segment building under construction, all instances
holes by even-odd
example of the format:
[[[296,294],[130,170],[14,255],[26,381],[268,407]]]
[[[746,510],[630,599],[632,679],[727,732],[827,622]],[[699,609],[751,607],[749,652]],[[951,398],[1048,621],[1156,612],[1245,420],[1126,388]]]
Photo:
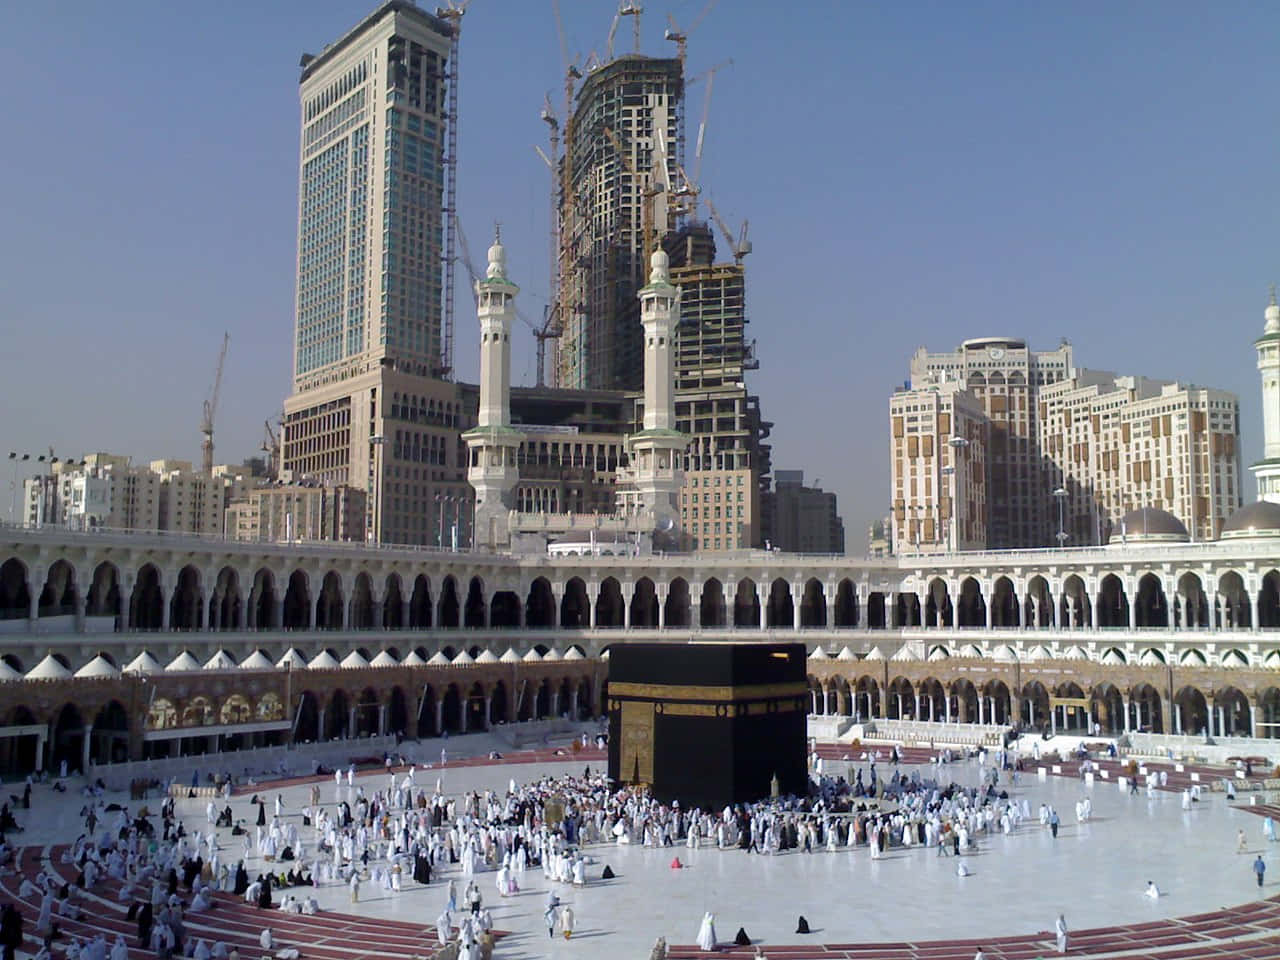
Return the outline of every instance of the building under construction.
[[[637,294],[644,281],[647,248],[669,232],[669,200],[684,86],[681,60],[626,54],[589,72],[579,88],[565,137],[567,170],[560,187],[562,336],[558,348],[558,386],[574,389],[639,389],[643,365]]]

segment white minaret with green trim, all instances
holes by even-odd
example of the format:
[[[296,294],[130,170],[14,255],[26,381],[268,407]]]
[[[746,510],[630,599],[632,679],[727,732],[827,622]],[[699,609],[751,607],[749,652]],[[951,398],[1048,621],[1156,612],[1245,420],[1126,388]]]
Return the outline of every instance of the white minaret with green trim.
[[[1261,376],[1264,437],[1264,458],[1250,467],[1257,481],[1258,499],[1280,503],[1280,310],[1273,285],[1269,304],[1266,309],[1263,335],[1254,342],[1258,357],[1257,365]]]
[[[486,276],[476,282],[481,339],[480,390],[477,427],[463,434],[469,453],[468,479],[476,494],[474,547],[482,549],[495,549],[509,545],[512,493],[519,479],[516,455],[524,436],[510,426],[511,343],[510,338],[515,296],[519,288],[507,278],[505,251],[498,235],[489,250]]]
[[[643,430],[628,439],[631,468],[643,520],[652,523],[652,532],[657,542],[673,547],[680,543],[678,495],[683,483],[683,455],[690,438],[675,429],[674,379],[674,342],[679,321],[679,289],[670,282],[668,255],[659,248],[652,253],[649,283],[639,291],[644,341],[644,403]]]

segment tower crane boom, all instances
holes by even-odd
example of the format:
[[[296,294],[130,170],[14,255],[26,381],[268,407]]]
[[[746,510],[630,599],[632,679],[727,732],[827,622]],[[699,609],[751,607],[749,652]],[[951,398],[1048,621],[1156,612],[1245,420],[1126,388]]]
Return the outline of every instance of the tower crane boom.
[[[216,367],[214,381],[203,404],[201,424],[202,442],[202,470],[205,475],[212,475],[214,444],[213,440],[215,415],[218,403],[226,355],[229,343],[229,333],[225,333]]]

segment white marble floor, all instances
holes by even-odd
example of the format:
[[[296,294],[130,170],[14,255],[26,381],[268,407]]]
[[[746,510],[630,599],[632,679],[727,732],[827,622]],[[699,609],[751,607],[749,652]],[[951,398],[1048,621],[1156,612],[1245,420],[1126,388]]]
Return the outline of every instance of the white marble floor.
[[[974,875],[959,879],[954,858],[938,858],[932,849],[895,850],[881,861],[871,861],[866,851],[805,854],[793,851],[773,858],[733,851],[594,846],[587,888],[556,887],[563,901],[572,903],[578,924],[572,941],[548,940],[541,916],[548,886],[539,869],[526,872],[519,897],[498,898],[491,873],[480,876],[481,890],[499,928],[513,932],[500,942],[496,956],[507,958],[603,956],[644,957],[659,933],[673,943],[693,943],[703,911],[715,911],[719,936],[729,940],[740,925],[762,944],[918,940],[1025,934],[1049,929],[1060,911],[1075,929],[1190,914],[1243,902],[1260,895],[1249,867],[1256,852],[1267,856],[1270,878],[1264,893],[1275,894],[1280,879],[1280,848],[1264,842],[1261,817],[1229,807],[1218,794],[1184,812],[1176,794],[1129,797],[1109,783],[1088,788],[1074,780],[1025,778],[1014,795],[1027,797],[1034,812],[1042,799],[1056,806],[1064,822],[1056,841],[1034,821],[1013,834],[983,837],[978,852],[964,856]],[[367,888],[355,909],[344,886],[321,887],[317,895],[325,908],[432,923],[443,906],[445,881],[458,873],[454,867],[426,888],[409,883],[400,895]],[[583,762],[455,768],[421,771],[418,782],[432,784],[439,775],[446,793],[489,788],[503,791],[511,777],[521,782],[550,773],[581,773]],[[56,796],[41,786],[30,811],[17,812],[27,831],[14,838],[27,844],[71,840],[80,832],[78,812],[84,801],[76,792]],[[1088,824],[1075,823],[1075,802],[1086,788],[1092,793],[1094,816]],[[191,826],[207,829],[203,800],[178,805]],[[309,786],[283,790],[288,815],[299,817]],[[977,782],[977,766],[961,763],[943,768],[962,783]],[[235,816],[254,822],[247,795],[232,800]],[[1141,896],[1147,879],[1155,880],[1166,895],[1156,902]],[[1237,854],[1236,832],[1243,827],[1249,840],[1249,855]],[[802,938],[792,932],[802,913],[814,932]],[[668,865],[677,853],[689,868],[674,872]],[[322,801],[333,802],[333,783],[322,784]],[[612,866],[617,879],[599,881],[605,863]],[[383,786],[385,773],[368,775],[369,786]],[[223,830],[225,850],[233,849],[228,831]],[[246,864],[251,874],[261,865],[253,858]]]

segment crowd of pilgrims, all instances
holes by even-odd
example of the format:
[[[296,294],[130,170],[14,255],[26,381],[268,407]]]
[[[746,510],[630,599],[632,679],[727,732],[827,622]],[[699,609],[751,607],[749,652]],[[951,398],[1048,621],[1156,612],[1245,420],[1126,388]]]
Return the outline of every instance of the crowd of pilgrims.
[[[415,782],[416,769],[356,781],[354,768],[335,772],[333,803],[323,805],[320,784],[313,784],[300,817],[288,817],[282,797],[254,796],[258,822],[251,828],[234,818],[230,805],[209,800],[206,827],[186,830],[170,797],[162,804],[158,831],[145,807],[137,815],[91,796],[83,811],[85,830],[63,857],[78,868],[77,880],[67,884],[50,873],[23,882],[22,897],[42,899],[35,930],[44,938],[46,960],[59,918],[78,918],[83,894],[110,876],[137,927],[137,943],[163,960],[182,955],[199,960],[238,960],[234,949],[187,938],[184,917],[215,908],[214,890],[238,895],[258,907],[312,915],[320,909],[310,887],[341,883],[357,903],[363,883],[398,893],[406,875],[422,886],[453,864],[468,883],[461,904],[452,878],[437,926],[441,944],[457,935],[463,960],[480,956],[479,943],[493,927],[476,875],[492,870],[499,898],[517,894],[526,871],[539,868],[550,883],[585,884],[588,865],[599,863],[582,850],[592,844],[709,847],[764,853],[867,848],[873,860],[892,847],[937,846],[939,855],[971,848],[983,833],[1012,832],[1031,812],[998,787],[1003,758],[989,768],[980,757],[981,785],[968,787],[945,781],[943,764],[907,773],[896,766],[897,754],[890,754],[891,775],[882,778],[874,757],[850,779],[813,773],[808,797],[781,797],[714,810],[662,803],[644,791],[615,787],[601,774],[544,778],[522,785],[511,779],[506,792],[488,791],[445,796],[438,778],[432,790]],[[124,939],[109,946],[100,938],[67,947],[68,960],[127,960]],[[252,877],[244,862],[256,853],[265,868]],[[229,847],[224,850],[218,829],[231,827]],[[548,908],[549,932],[555,924],[554,905]]]

